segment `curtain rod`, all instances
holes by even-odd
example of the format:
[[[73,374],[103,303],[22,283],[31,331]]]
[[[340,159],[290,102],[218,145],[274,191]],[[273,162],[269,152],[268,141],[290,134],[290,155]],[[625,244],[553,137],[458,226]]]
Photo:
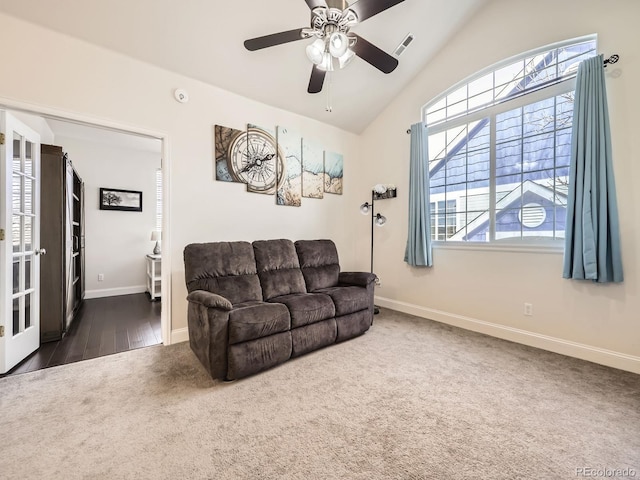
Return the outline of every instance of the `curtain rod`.
[[[603,61],[603,67],[605,68],[610,64],[614,64],[618,62],[620,57],[618,54],[613,54],[608,58]],[[405,133],[410,134],[411,133],[411,129],[407,129]]]

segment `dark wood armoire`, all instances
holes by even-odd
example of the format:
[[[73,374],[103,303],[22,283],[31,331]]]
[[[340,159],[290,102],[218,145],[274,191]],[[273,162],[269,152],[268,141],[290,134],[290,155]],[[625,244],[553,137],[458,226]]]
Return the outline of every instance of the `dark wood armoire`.
[[[69,328],[83,300],[85,287],[84,268],[85,237],[84,232],[84,184],[61,146],[42,144],[41,149],[41,211],[40,244],[47,252],[41,258],[41,296],[40,300],[41,342],[45,342],[59,340]]]

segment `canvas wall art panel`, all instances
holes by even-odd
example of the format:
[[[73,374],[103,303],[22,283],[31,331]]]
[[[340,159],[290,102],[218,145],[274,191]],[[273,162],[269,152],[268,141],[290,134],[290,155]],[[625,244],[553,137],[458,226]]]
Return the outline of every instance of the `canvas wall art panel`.
[[[300,135],[284,127],[278,127],[277,131],[278,153],[283,156],[282,162],[278,162],[278,168],[283,168],[283,173],[277,190],[276,201],[277,205],[288,206],[301,206],[302,192],[302,166],[301,162],[302,154],[302,139]]]
[[[337,153],[325,151],[324,156],[324,192],[334,194],[343,194],[343,156]]]
[[[321,146],[314,142],[303,138],[302,149],[302,196],[306,198],[315,198],[319,199],[323,198],[324,188],[324,167],[323,150]]]
[[[232,174],[229,167],[231,146],[235,144],[242,135],[246,135],[246,131],[239,130],[219,125],[215,125],[214,129],[215,153],[215,164],[216,180],[228,182],[237,182],[246,183]]]
[[[265,128],[252,124],[248,124],[247,133],[231,146],[230,157],[230,169],[232,174],[246,183],[248,192],[274,195],[281,176],[281,169],[277,168],[277,164],[281,161],[280,157],[277,153],[277,147],[274,129]]]

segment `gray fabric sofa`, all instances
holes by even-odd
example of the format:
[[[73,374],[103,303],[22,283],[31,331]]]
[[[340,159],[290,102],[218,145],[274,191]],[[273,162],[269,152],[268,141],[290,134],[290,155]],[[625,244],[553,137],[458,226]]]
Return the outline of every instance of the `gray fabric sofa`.
[[[184,250],[185,276],[188,293],[188,326],[190,347],[213,378],[231,380],[242,378],[282,363],[293,357],[360,335],[370,328],[373,318],[374,274],[363,272],[340,272],[337,250],[332,240],[308,240],[293,242],[288,239],[247,242],[225,242],[190,244]]]

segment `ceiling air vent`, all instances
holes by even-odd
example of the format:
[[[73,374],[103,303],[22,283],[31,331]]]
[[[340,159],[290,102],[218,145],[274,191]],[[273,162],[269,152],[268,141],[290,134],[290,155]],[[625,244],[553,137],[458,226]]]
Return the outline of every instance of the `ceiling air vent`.
[[[414,36],[411,34],[407,34],[407,35],[397,48],[396,48],[394,52],[393,52],[396,57],[399,57],[411,43],[414,39]]]

